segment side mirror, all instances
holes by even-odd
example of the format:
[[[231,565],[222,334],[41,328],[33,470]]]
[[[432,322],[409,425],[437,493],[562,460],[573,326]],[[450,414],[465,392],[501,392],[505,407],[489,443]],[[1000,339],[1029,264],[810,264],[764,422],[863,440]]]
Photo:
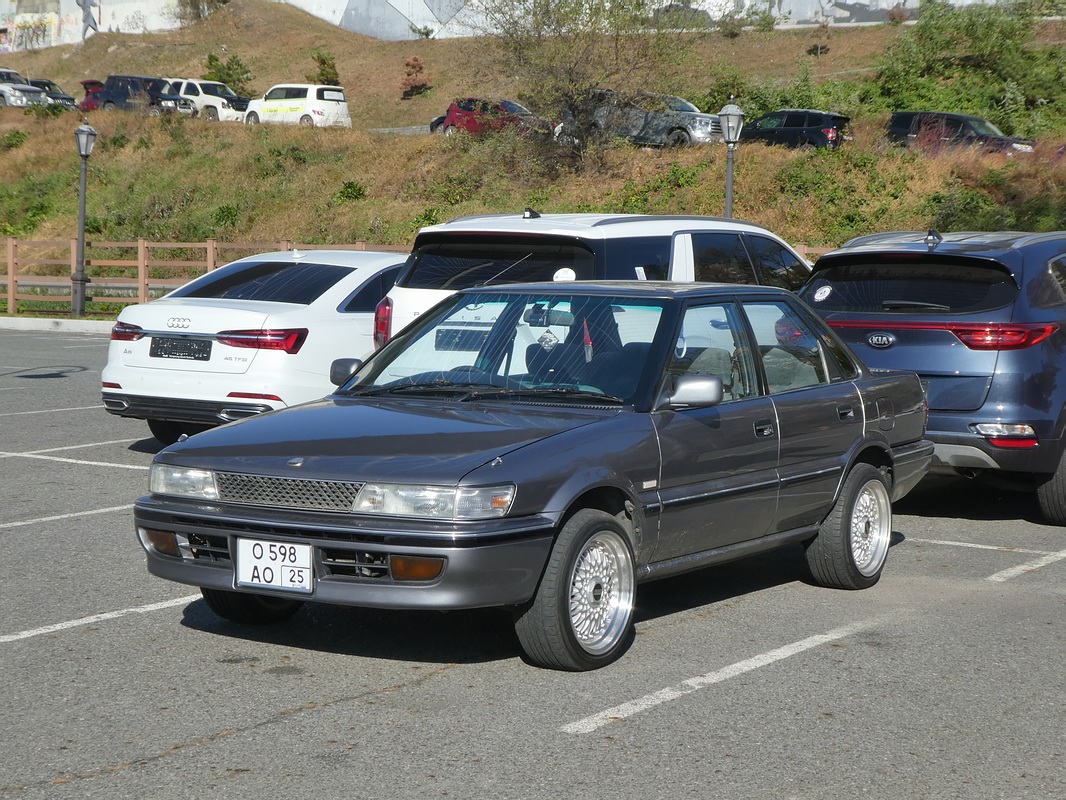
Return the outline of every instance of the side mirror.
[[[665,393],[657,407],[668,407],[673,409],[707,407],[719,404],[723,398],[723,384],[720,376],[712,375],[685,374],[678,377],[673,391]]]
[[[342,358],[333,361],[330,368],[330,380],[333,385],[340,386],[346,383],[362,365],[363,361],[357,358]]]

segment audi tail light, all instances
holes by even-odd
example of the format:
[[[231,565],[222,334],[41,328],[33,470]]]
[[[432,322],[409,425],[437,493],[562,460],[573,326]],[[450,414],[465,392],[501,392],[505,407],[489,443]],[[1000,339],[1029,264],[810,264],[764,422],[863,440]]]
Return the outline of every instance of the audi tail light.
[[[139,326],[121,322],[115,324],[111,331],[111,340],[120,341],[138,341],[143,337],[144,333],[143,329]]]
[[[267,350],[278,350],[290,354],[295,354],[300,350],[308,334],[308,328],[299,329],[271,330],[240,330],[219,332],[215,337],[218,342],[233,347]]]
[[[997,351],[1025,349],[1046,340],[1059,330],[1058,323],[973,323],[951,322],[893,322],[886,324],[872,321],[832,320],[828,323],[835,328],[864,328],[880,330],[943,330],[951,332],[971,350],[992,350]]]
[[[375,349],[379,349],[388,341],[391,336],[391,330],[393,306],[392,301],[387,295],[380,300],[375,309],[374,328],[373,336]]]

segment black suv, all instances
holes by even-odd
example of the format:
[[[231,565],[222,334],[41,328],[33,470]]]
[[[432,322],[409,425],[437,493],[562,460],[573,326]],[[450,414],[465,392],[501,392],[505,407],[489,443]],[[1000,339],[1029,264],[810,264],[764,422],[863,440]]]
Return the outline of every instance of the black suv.
[[[929,408],[928,438],[935,442],[934,471],[997,479],[998,483],[1036,491],[1044,517],[1054,524],[1066,525],[1066,466],[1063,462],[1066,421],[1066,382],[1063,378],[1063,354],[1066,350],[1066,232],[1040,233],[1005,232],[940,234],[933,231],[884,233],[857,238],[818,259],[812,275],[799,293],[870,367],[906,369],[917,372],[926,388]]]
[[[75,98],[64,91],[59,85],[52,81],[47,79],[29,79],[29,84],[42,90],[48,98],[50,104],[62,106],[69,109],[74,109],[76,105]]]
[[[902,111],[892,113],[886,131],[886,137],[892,144],[911,145],[933,151],[944,146],[969,146],[992,151],[1007,152],[1033,152],[1033,140],[1007,136],[992,123],[984,118],[964,114],[935,112]]]
[[[836,113],[807,109],[783,109],[767,114],[744,126],[740,135],[741,141],[759,141],[772,145],[779,145],[796,148],[824,148],[835,149],[851,138],[846,131],[850,118]]]
[[[131,75],[112,75],[107,77],[103,87],[98,96],[99,108],[108,111],[117,109],[126,110],[143,110],[150,116],[158,116],[163,113],[192,112],[191,102],[172,92],[169,82],[163,78]]]

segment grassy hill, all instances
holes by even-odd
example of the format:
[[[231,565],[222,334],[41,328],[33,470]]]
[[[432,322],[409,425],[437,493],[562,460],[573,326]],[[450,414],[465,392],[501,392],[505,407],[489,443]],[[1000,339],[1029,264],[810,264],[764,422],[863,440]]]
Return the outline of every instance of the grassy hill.
[[[577,210],[720,214],[724,206],[725,149],[719,145],[658,152],[618,146],[592,162],[531,158],[528,143],[509,135],[480,140],[374,133],[376,128],[427,124],[455,96],[469,93],[511,95],[515,87],[493,69],[476,42],[457,40],[378,41],[338,29],[290,6],[259,0],[234,0],[208,20],[186,29],[155,35],[99,34],[78,45],[4,55],[3,64],[32,76],[50,77],[72,91],[81,79],[125,72],[180,76],[201,76],[207,55],[238,56],[252,70],[252,87],[261,92],[276,82],[302,80],[316,68],[311,56],[317,48],[333,55],[347,92],[355,127],[349,131],[206,123],[199,120],[153,119],[120,112],[92,114],[90,122],[101,134],[90,162],[87,230],[97,240],[198,241],[210,236],[226,241],[270,241],[408,243],[419,226],[470,213],[516,211],[528,205],[547,211]],[[735,215],[763,224],[795,242],[823,247],[871,230],[977,227],[1066,228],[1066,160],[1050,142],[1029,159],[958,153],[930,157],[887,147],[880,137],[886,113],[854,118],[855,140],[835,153],[802,153],[746,144],[737,151]],[[814,81],[837,80],[869,71],[901,28],[888,25],[846,29],[748,32],[732,40],[713,33],[695,44],[692,56],[647,79],[649,85],[694,98],[711,94],[707,81],[712,66],[783,83],[807,73]],[[8,108],[0,110],[0,234],[37,239],[70,238],[76,233],[78,160],[72,134],[79,117],[44,118]],[[413,55],[422,59],[432,90],[406,101],[400,94],[404,60]],[[1062,26],[1050,26],[1040,33],[1048,41],[1062,40]],[[829,46],[818,58],[807,54],[816,42]]]

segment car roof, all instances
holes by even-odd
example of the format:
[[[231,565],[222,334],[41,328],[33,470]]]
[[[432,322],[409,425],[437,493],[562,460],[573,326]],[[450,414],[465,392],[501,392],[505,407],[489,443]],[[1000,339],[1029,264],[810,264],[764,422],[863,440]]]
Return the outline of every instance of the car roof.
[[[730,296],[740,293],[747,294],[763,294],[776,297],[793,295],[790,291],[774,286],[701,282],[615,280],[611,281],[553,281],[529,283],[471,287],[461,290],[457,294],[487,293],[502,294],[521,294],[534,293],[613,297],[639,299],[657,298],[662,299],[679,299]]]
[[[298,83],[286,83],[272,85],[271,89],[286,87],[297,88],[322,88],[343,89],[342,86],[331,84],[320,84]]]
[[[240,263],[269,261],[299,263],[314,263],[382,270],[394,265],[399,266],[407,259],[407,253],[363,250],[302,250],[293,250],[271,251],[248,256],[229,262],[235,264]]]
[[[524,214],[477,215],[460,217],[447,222],[422,228],[419,233],[461,232],[504,233],[529,233],[541,235],[559,235],[598,239],[617,238],[638,235],[663,235],[686,230],[704,230],[771,233],[768,229],[756,224],[735,219],[704,216],[570,213],[550,213],[528,216],[528,211]]]

